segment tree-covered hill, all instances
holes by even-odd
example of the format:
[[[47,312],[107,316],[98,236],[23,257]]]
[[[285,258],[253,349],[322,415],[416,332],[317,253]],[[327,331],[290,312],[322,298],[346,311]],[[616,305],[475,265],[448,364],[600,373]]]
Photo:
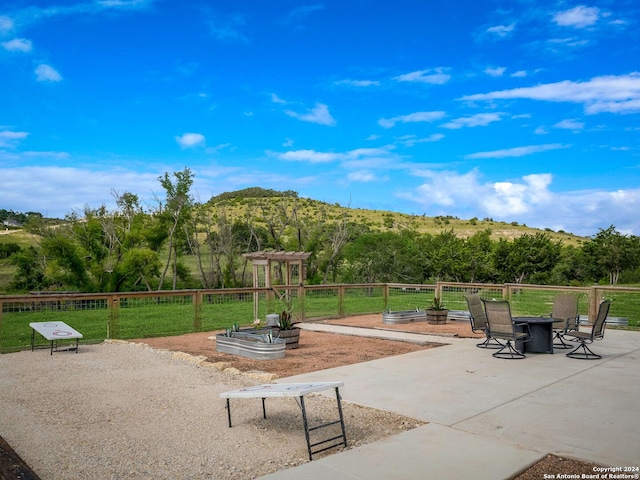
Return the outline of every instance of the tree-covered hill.
[[[429,283],[440,280],[467,282],[514,282],[564,285],[575,284],[634,282],[640,277],[640,243],[638,237],[622,235],[611,226],[586,239],[564,232],[534,229],[516,222],[499,222],[489,218],[460,219],[450,216],[413,215],[380,210],[369,210],[303,198],[293,191],[279,191],[255,187],[221,194],[201,204],[195,201],[190,191],[194,174],[187,168],[158,178],[166,194],[151,211],[144,209],[137,195],[127,192],[115,196],[115,209],[86,207],[82,215],[75,214],[55,223],[31,214],[23,229],[14,229],[0,237],[0,292],[21,292],[39,290],[116,291],[240,287],[252,284],[251,266],[242,254],[266,249],[311,252],[306,265],[307,283],[372,283],[376,282]]]
[[[533,234],[539,231],[543,231],[551,238],[569,245],[579,245],[585,238],[563,231],[543,230],[529,227],[516,221],[510,222],[495,221],[491,218],[477,219],[479,218],[466,219],[450,216],[437,216],[417,215],[381,210],[371,210],[331,204],[308,198],[299,197],[296,191],[280,191],[253,187],[236,191],[226,192],[211,198],[206,204],[213,209],[224,209],[229,216],[235,217],[254,216],[259,223],[266,224],[260,214],[265,210],[277,208],[286,209],[306,218],[318,219],[322,218],[331,223],[337,223],[346,217],[352,222],[376,231],[398,231],[410,229],[420,233],[436,234],[446,230],[453,230],[457,237],[467,238],[480,231],[491,229],[491,238],[495,240],[500,239],[512,240],[526,234]]]

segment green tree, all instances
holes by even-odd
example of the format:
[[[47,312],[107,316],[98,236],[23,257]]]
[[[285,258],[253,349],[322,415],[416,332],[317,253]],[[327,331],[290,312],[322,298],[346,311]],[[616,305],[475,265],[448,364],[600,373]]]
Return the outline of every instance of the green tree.
[[[10,261],[15,266],[17,271],[10,283],[10,289],[17,291],[37,291],[48,287],[44,273],[44,264],[39,249],[33,246],[27,246],[11,256]]]
[[[561,242],[554,242],[546,233],[538,232],[532,235],[527,233],[510,242],[500,239],[497,245],[494,257],[495,269],[502,274],[504,281],[512,281],[516,283],[523,283],[528,276],[538,275],[550,272],[558,261],[560,253]]]
[[[494,274],[492,267],[493,254],[495,243],[491,238],[491,229],[487,229],[477,232],[467,238],[464,244],[463,267],[463,281],[472,282],[489,282],[493,280]]]
[[[178,260],[181,253],[186,249],[187,241],[184,233],[184,227],[188,222],[193,204],[193,200],[190,191],[193,181],[194,175],[190,169],[186,167],[183,171],[173,173],[173,181],[167,172],[158,179],[165,192],[165,201],[160,203],[159,210],[157,215],[166,232],[166,238],[168,242],[168,254],[164,269],[161,273],[158,289],[163,289],[164,280],[171,266],[172,268],[172,288],[176,290],[178,275]]]
[[[370,232],[359,236],[345,247],[343,258],[340,264],[340,273],[342,281],[349,283],[402,282],[413,283],[422,276],[422,267],[416,260],[419,253],[418,234],[409,230],[405,230],[399,233],[391,232]]]
[[[464,274],[464,240],[456,236],[453,229],[447,231],[443,231],[433,237],[430,251],[432,272],[435,276],[436,281],[441,280],[448,280],[461,281]]]
[[[612,225],[606,229],[601,229],[595,237],[584,245],[583,249],[594,267],[594,276],[599,277],[607,275],[610,285],[617,285],[622,270],[629,269],[633,270],[638,264],[640,257],[639,244],[637,238],[621,234]]]
[[[94,290],[94,286],[91,282],[84,261],[84,257],[80,248],[69,236],[65,235],[61,232],[55,232],[55,233],[42,239],[41,244],[42,251],[45,259],[45,266],[44,273],[48,283],[59,288],[68,288],[83,291],[90,291]]]

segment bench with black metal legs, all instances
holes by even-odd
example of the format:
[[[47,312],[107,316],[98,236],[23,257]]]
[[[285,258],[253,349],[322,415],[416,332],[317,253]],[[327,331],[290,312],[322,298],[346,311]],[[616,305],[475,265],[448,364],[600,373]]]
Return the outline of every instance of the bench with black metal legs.
[[[313,455],[335,447],[347,446],[346,432],[339,391],[339,387],[343,386],[344,382],[316,382],[314,383],[300,383],[266,384],[221,393],[220,398],[226,398],[226,405],[229,427],[232,427],[230,404],[230,398],[261,398],[262,402],[263,416],[266,420],[265,398],[277,397],[294,397],[301,409],[309,459],[312,460]],[[323,391],[331,388],[335,389],[336,399],[339,419],[313,426],[309,425],[304,400],[304,396],[310,393]],[[340,424],[341,434],[311,443],[310,432]]]
[[[83,335],[71,327],[60,321],[51,321],[47,322],[34,322],[29,324],[32,329],[31,344],[31,350],[33,351],[35,347],[35,333],[37,332],[43,337],[50,342],[50,354],[53,355],[55,345],[55,351],[59,351],[58,345],[59,341],[75,339],[75,347],[69,347],[64,350],[75,350],[76,354],[78,352],[79,340]]]

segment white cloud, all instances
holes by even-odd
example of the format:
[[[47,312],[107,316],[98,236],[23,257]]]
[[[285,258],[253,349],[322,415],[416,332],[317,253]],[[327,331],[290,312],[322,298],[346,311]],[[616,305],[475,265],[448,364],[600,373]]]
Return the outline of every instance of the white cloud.
[[[22,27],[47,19],[61,16],[74,15],[99,14],[107,10],[113,11],[118,10],[141,10],[152,5],[155,0],[102,0],[104,1],[86,2],[80,2],[69,5],[65,5],[71,2],[57,2],[64,5],[53,5],[45,8],[31,5],[22,9],[14,12],[14,17],[16,21],[8,17],[0,16],[0,33],[11,31],[17,26]]]
[[[205,138],[202,134],[196,133],[186,133],[182,135],[174,137],[176,141],[180,146],[182,149],[189,148],[200,146],[205,144]]]
[[[27,138],[29,134],[28,132],[18,132],[6,130],[4,131],[0,131],[0,147],[5,148],[14,148],[21,141]]]
[[[440,68],[416,71],[395,77],[394,79],[401,82],[415,82],[433,84],[445,84],[451,79],[451,75],[444,73],[446,69],[442,67],[438,67]]]
[[[558,12],[554,15],[552,19],[557,25],[578,28],[582,28],[594,25],[600,19],[600,10],[595,7],[588,7],[583,5],[579,5],[571,9]]]
[[[14,27],[14,23],[12,19],[6,16],[4,16],[0,15],[0,34],[7,34],[12,31]]]
[[[232,145],[233,144],[227,143],[223,143],[225,144],[221,144],[214,146],[216,147],[207,147],[205,150],[207,154],[215,155],[219,153],[220,151],[229,149]],[[204,142],[204,136],[203,138],[203,144]]]
[[[463,156],[468,159],[504,158],[519,157],[526,156],[547,151],[559,149],[570,148],[570,145],[558,144],[545,144],[541,145],[534,145],[519,147],[483,152],[479,152]]]
[[[248,43],[249,39],[241,32],[240,28],[246,24],[244,16],[237,14],[230,15],[223,17],[213,13],[207,23],[212,34],[220,41],[228,43]]]
[[[523,78],[528,76],[528,75],[527,71],[523,70],[519,70],[521,71],[517,71],[511,74],[511,77],[518,78]]]
[[[283,160],[294,161],[302,161],[312,163],[312,164],[333,162],[342,158],[341,154],[334,153],[318,152],[311,150],[297,150],[293,151],[289,151],[284,153],[278,154],[278,157]]]
[[[443,134],[437,133],[423,138],[419,138],[414,135],[406,135],[398,138],[397,141],[406,147],[412,147],[418,144],[436,142],[444,138],[446,136]]]
[[[491,67],[487,67],[484,72],[488,75],[490,76],[497,77],[502,77],[506,70],[507,70],[506,67],[497,67],[493,68]]]
[[[44,82],[58,82],[62,80],[62,77],[59,72],[49,65],[45,64],[40,64],[35,70],[37,81]]]
[[[495,35],[501,37],[505,37],[515,30],[515,23],[512,23],[508,25],[501,25],[490,27],[486,30],[487,32]]]
[[[550,227],[580,235],[588,236],[596,234],[599,229],[613,224],[621,232],[637,232],[637,212],[640,208],[640,189],[610,191],[604,190],[593,190],[558,192],[552,190],[553,175],[546,173],[530,174],[514,180],[482,181],[480,172],[476,169],[466,173],[447,171],[423,171],[415,172],[423,181],[414,191],[398,193],[398,197],[410,200],[421,207],[426,212],[440,212],[464,218],[475,216],[481,218],[489,217],[499,221],[515,221],[536,228]]]
[[[444,111],[426,111],[422,112],[417,112],[406,115],[398,116],[390,118],[383,118],[378,121],[378,124],[384,128],[390,128],[396,125],[396,123],[405,123],[428,122],[432,122],[442,118],[446,115]]]
[[[306,149],[300,150],[294,150],[282,153],[270,152],[266,152],[270,155],[275,156],[283,160],[308,162],[313,164],[334,162],[336,161],[349,162],[350,165],[356,165],[358,161],[370,162],[374,159],[378,159],[384,157],[388,157],[393,146],[385,148],[360,148],[341,153],[333,152],[320,152],[313,150]]]
[[[451,129],[460,129],[464,127],[469,127],[486,126],[493,122],[500,121],[503,113],[498,112],[494,113],[484,113],[472,115],[455,119],[442,125],[440,127]]]
[[[340,80],[333,83],[339,85],[347,85],[356,87],[360,87],[379,86],[381,82],[372,80]]]
[[[470,101],[508,99],[524,99],[555,102],[583,103],[586,113],[593,114],[606,112],[611,113],[631,113],[640,112],[640,72],[634,72],[626,75],[595,77],[588,81],[583,82],[565,81],[555,83],[543,84],[532,87],[526,87],[465,96],[459,100]]]
[[[355,182],[363,182],[363,183],[376,181],[377,177],[370,171],[361,170],[359,171],[352,172],[347,175],[347,180]]]
[[[114,7],[122,7],[127,8],[143,6],[147,5],[152,2],[148,0],[101,0],[96,3],[102,6],[109,8]]]
[[[316,11],[320,11],[324,9],[324,5],[320,4],[316,4],[312,5],[303,5],[295,8],[291,11],[289,13],[284,21],[285,24],[296,23],[306,18]]]
[[[20,211],[35,211],[51,217],[62,218],[73,211],[82,213],[86,205],[97,207],[103,204],[115,209],[111,192],[115,187],[119,190],[139,193],[143,201],[153,201],[153,192],[158,190],[158,173],[141,173],[131,170],[109,167],[105,170],[55,166],[30,166],[15,168],[0,168],[0,189],[3,193],[4,208]],[[39,195],[32,195],[35,190]]]
[[[32,49],[32,41],[22,38],[17,38],[9,41],[3,42],[1,44],[4,49],[8,51],[23,52],[30,52]]]
[[[286,114],[294,118],[296,118],[302,121],[324,125],[330,126],[334,126],[336,123],[335,119],[331,116],[327,105],[319,103],[317,103],[314,108],[303,114],[298,113],[290,110],[285,111]]]
[[[548,187],[551,184],[552,178],[551,174],[532,174],[522,177],[523,183],[505,182],[495,182],[491,187],[491,191],[490,195],[482,200],[483,206],[490,215],[504,215],[505,211],[510,214],[515,215],[521,215],[530,211],[532,206],[547,203],[551,197]]]
[[[282,104],[287,104],[287,102],[279,97],[274,93],[272,93],[271,96],[271,100],[273,103]]]
[[[554,125],[555,128],[577,131],[584,129],[584,122],[580,122],[572,119],[566,119],[559,122]]]

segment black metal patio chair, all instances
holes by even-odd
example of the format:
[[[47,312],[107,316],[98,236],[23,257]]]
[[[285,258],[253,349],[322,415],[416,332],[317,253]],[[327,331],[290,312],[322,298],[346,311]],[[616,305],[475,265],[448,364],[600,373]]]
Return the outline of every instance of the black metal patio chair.
[[[528,324],[516,325],[511,315],[510,305],[507,301],[483,300],[486,315],[489,327],[490,335],[494,338],[505,340],[506,344],[499,350],[493,354],[493,357],[507,359],[520,359],[525,358],[525,354],[517,350],[514,345],[523,343],[531,340],[531,332]]]
[[[587,346],[595,341],[603,339],[606,326],[606,321],[610,307],[610,301],[606,300],[599,304],[598,312],[589,332],[583,331],[573,331],[563,335],[565,337],[573,337],[568,339],[581,342],[574,350],[565,355],[571,358],[588,360],[601,359],[602,356],[595,353]]]
[[[471,328],[474,333],[484,333],[486,338],[483,342],[476,344],[478,348],[500,349],[505,346],[499,340],[491,336],[489,331],[487,319],[482,302],[482,300],[478,294],[465,294],[464,297],[467,302],[469,313],[469,317]]]
[[[551,317],[554,321],[552,327],[554,334],[554,348],[563,349],[573,348],[573,346],[564,342],[563,335],[570,332],[578,330],[578,295],[567,293],[560,293],[554,299]]]

